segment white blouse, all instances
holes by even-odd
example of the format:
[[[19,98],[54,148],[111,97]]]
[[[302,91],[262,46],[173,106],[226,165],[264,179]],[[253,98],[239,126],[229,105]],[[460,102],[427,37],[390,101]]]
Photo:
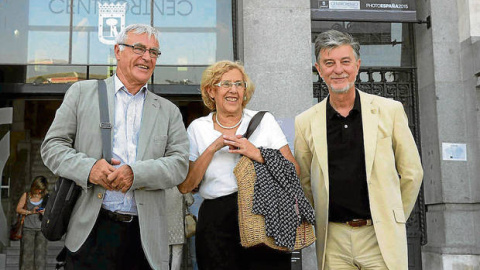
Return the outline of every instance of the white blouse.
[[[206,199],[212,199],[231,194],[238,190],[237,182],[233,170],[240,158],[239,154],[228,153],[228,146],[225,146],[214,154],[213,158],[207,169],[203,179],[200,185],[200,195]],[[222,133],[214,129],[214,123],[212,119],[213,111],[208,116],[202,117],[195,120],[191,123],[187,130],[190,143],[190,161],[195,161]],[[272,114],[266,113],[254,133],[250,136],[249,141],[257,147],[279,149],[287,144],[287,140],[279,125]],[[244,118],[235,134],[244,134],[251,119],[258,112],[253,110],[244,109]]]

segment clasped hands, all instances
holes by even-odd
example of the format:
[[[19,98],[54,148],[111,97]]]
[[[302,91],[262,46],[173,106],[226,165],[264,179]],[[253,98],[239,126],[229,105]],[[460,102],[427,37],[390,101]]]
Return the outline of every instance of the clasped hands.
[[[89,182],[96,185],[100,185],[108,190],[113,190],[120,191],[125,193],[129,190],[133,183],[133,179],[134,177],[133,172],[130,166],[125,164],[118,168],[115,168],[114,165],[120,165],[120,161],[112,158],[112,164],[110,164],[104,159],[99,160],[95,163],[90,172],[89,178]]]
[[[231,135],[222,135],[223,141],[223,146],[229,146],[229,152],[243,155],[249,158],[258,162],[263,163],[264,161],[259,149],[248,140],[241,135],[229,136]]]

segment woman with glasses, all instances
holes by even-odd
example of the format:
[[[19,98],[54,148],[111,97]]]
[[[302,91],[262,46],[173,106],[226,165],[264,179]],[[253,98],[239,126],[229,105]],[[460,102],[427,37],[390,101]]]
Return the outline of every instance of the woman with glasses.
[[[250,120],[258,112],[245,108],[254,93],[254,87],[240,62],[220,61],[207,68],[202,75],[201,86],[201,91],[203,102],[211,111],[208,115],[194,120],[187,129],[190,142],[190,166],[186,180],[178,187],[181,193],[187,193],[198,187],[200,195],[205,199],[200,207],[196,235],[196,252],[199,269],[203,270],[234,269],[290,269],[291,261],[291,253],[276,251],[265,246],[248,248],[241,247],[238,223],[237,182],[233,170],[242,155],[263,164],[264,160],[258,147],[279,149],[283,156],[294,164],[298,173],[298,167],[290,150],[285,136],[272,114],[266,113],[255,131],[248,140],[240,135],[245,133]]]
[[[30,191],[23,194],[18,203],[16,210],[17,213],[26,216],[24,221],[22,238],[20,244],[20,269],[46,269],[47,240],[43,235],[41,231],[41,220],[43,216],[47,198],[47,179],[43,176],[36,176],[33,181],[30,188]]]

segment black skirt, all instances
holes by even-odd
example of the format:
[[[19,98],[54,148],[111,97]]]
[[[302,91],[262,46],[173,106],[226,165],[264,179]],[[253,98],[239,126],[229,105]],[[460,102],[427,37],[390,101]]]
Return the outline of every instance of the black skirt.
[[[200,208],[195,240],[197,261],[200,270],[246,270],[266,270],[270,269],[275,270],[291,270],[291,253],[278,251],[263,245],[249,248],[241,247],[238,220],[237,192],[229,195],[210,200],[208,199],[204,200]]]

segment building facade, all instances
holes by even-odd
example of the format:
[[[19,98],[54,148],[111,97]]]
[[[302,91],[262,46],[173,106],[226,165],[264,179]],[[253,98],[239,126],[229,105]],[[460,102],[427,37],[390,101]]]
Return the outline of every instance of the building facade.
[[[314,70],[313,40],[317,34],[331,28],[349,32],[361,42],[362,68],[358,85],[363,89],[402,101],[406,107],[412,129],[420,149],[425,172],[423,189],[414,215],[409,222],[409,269],[480,269],[480,169],[479,163],[480,115],[480,2],[473,0],[371,0],[318,1],[314,0],[99,0],[0,0],[0,39],[3,43],[0,55],[0,169],[3,173],[1,195],[3,211],[0,215],[0,245],[7,248],[6,231],[18,199],[36,174],[46,174],[53,182],[55,177],[43,167],[38,154],[38,148],[69,85],[77,80],[106,78],[114,73],[113,39],[123,26],[133,23],[145,23],[155,26],[161,32],[160,45],[162,53],[150,84],[151,90],[170,99],[181,108],[186,126],[195,118],[206,113],[199,94],[201,72],[211,63],[225,59],[242,61],[257,88],[249,108],[257,110],[268,110],[275,115],[292,144],[294,135],[294,117],[324,98],[325,91]],[[311,247],[303,251],[303,269],[315,269],[315,255]]]

